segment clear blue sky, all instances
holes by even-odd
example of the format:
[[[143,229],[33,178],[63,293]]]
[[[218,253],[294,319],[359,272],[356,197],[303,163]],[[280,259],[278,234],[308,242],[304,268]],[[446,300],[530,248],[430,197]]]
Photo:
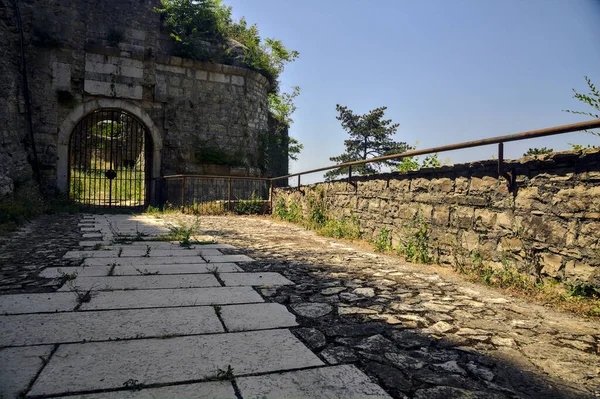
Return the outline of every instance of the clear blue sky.
[[[232,6],[235,17],[245,16],[249,23],[257,23],[262,36],[280,38],[287,47],[300,51],[300,58],[286,69],[282,77],[282,90],[299,84],[302,93],[296,100],[297,108],[290,134],[305,145],[299,161],[290,163],[292,172],[331,164],[328,158],[342,153],[347,136],[336,119],[335,105],[339,103],[361,114],[380,106],[388,106],[386,116],[401,125],[395,138],[423,148],[582,121],[590,118],[560,112],[564,109],[587,110],[584,104],[572,98],[572,88],[587,93],[585,74],[600,87],[600,0],[340,0],[224,0]],[[555,150],[568,149],[568,142],[600,145],[600,140],[583,132],[505,144],[506,157],[518,157],[530,147],[551,147]],[[495,146],[440,154],[441,158],[450,158],[452,163],[489,158],[497,152]],[[305,181],[318,181],[321,175],[313,175]]]

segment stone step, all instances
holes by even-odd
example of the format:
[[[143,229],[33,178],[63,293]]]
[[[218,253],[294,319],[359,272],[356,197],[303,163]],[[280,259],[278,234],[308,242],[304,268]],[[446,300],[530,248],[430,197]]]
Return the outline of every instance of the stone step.
[[[162,337],[172,335],[180,335],[203,334],[224,332],[222,325],[212,306],[197,307],[100,311],[82,312],[71,312],[51,314],[32,314],[0,317],[0,346],[8,346],[31,345],[99,341],[113,339],[126,339],[146,337]]]
[[[75,392],[120,388],[129,381],[134,381],[139,384],[163,384],[215,378],[219,375],[219,370],[226,371],[231,366],[233,375],[240,376],[247,374],[272,372],[316,366],[322,366],[324,363],[287,330],[267,330],[262,331],[182,337],[176,337],[168,339],[143,339],[139,340],[61,345],[38,377],[28,395],[57,395]]]

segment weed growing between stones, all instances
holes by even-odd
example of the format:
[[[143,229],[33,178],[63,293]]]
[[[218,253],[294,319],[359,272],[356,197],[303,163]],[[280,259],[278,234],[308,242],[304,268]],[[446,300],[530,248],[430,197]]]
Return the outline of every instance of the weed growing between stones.
[[[234,369],[229,364],[225,370],[219,368],[217,371],[217,376],[215,377],[219,380],[231,380],[235,377],[233,373]]]
[[[132,390],[139,390],[143,388],[145,386],[138,381],[140,380],[134,379],[129,379],[123,383],[123,386]]]
[[[161,272],[160,271],[152,272],[150,272],[146,269],[143,270],[143,271],[137,268],[134,269],[141,275],[147,276],[152,275],[157,275]]]

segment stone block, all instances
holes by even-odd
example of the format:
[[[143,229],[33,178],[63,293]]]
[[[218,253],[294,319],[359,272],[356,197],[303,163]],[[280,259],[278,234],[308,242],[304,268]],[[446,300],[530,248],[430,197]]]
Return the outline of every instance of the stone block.
[[[451,223],[452,227],[469,229],[472,227],[474,214],[474,209],[469,207],[457,206],[451,213]]]
[[[476,250],[479,246],[479,234],[476,233],[471,231],[463,231],[461,239],[461,246],[465,249],[470,252]]]
[[[178,275],[153,275],[143,269],[139,269],[138,276],[121,276],[87,277],[79,276],[71,283],[80,290],[85,291],[89,290],[98,291],[128,290],[147,289],[188,288],[213,287],[220,287],[221,285],[214,275],[210,274]],[[65,284],[59,291],[69,291],[71,288]]]
[[[440,178],[438,179],[432,179],[430,185],[430,190],[434,192],[438,192],[447,193],[452,192],[454,189],[454,181],[448,178]]]
[[[318,399],[351,398],[389,399],[391,398],[383,389],[373,382],[362,372],[353,365],[341,365],[336,366],[274,374],[239,378],[236,381],[242,396],[246,399],[290,399],[307,398]]]
[[[106,392],[95,394],[87,394],[57,398],[60,399],[153,399],[176,398],[194,398],[227,399],[232,399],[237,396],[230,381],[210,381],[205,382],[186,384],[156,388],[148,388],[124,391]]]
[[[589,265],[584,262],[574,260],[566,261],[565,270],[565,278],[581,282],[586,282],[590,281],[590,278],[600,271],[600,267],[594,267]]]
[[[220,314],[224,324],[230,332],[269,329],[278,328],[293,327],[298,325],[293,314],[290,313],[285,306],[277,303],[259,303],[257,304],[250,304],[223,306],[221,309]]]
[[[141,271],[148,274],[167,275],[180,275],[198,274],[213,273],[216,265],[206,264],[166,264],[164,265],[150,265],[136,266],[132,265],[122,266],[116,266],[113,270],[113,276],[139,276]],[[218,263],[218,273],[224,273],[241,272],[243,270],[233,263]],[[98,267],[90,267],[85,269],[86,271],[90,269],[98,269]]]
[[[220,273],[219,276],[226,286],[266,286],[289,285],[294,285],[294,283],[281,275],[281,274],[273,272],[265,272],[263,273]]]
[[[51,293],[29,294],[0,295],[0,314],[15,314],[34,313],[51,312],[72,311],[77,304],[76,295],[70,292],[68,293]]]
[[[289,370],[324,365],[317,357],[286,329],[264,331],[181,337],[166,339],[147,339],[124,341],[61,345],[38,378],[30,391],[30,396],[59,395],[71,392],[122,388],[126,380],[135,380],[142,384],[170,384],[201,379],[215,378],[219,369],[225,370],[232,365],[234,376]]]
[[[36,347],[3,348],[0,352],[0,398],[19,398],[24,390],[27,389],[30,383],[35,377],[44,364],[44,359],[48,358],[52,352],[53,346],[34,346]]]
[[[218,287],[214,288],[159,289],[153,290],[135,290],[129,291],[95,292],[90,302],[82,303],[81,310],[122,309],[137,309],[161,307],[169,307],[202,306],[214,304],[228,304],[264,302],[261,296],[250,287]],[[74,294],[68,293],[74,298]]]
[[[238,86],[244,86],[245,82],[245,78],[243,76],[231,75],[231,83]]]
[[[496,224],[497,218],[497,213],[488,209],[476,209],[474,214],[475,220],[475,227],[481,229],[489,229],[493,228]]]
[[[550,254],[546,253],[541,255],[541,261],[540,261],[542,268],[541,272],[546,275],[553,277],[558,277],[560,269],[562,268],[563,257],[559,255],[555,254]]]
[[[206,261],[200,256],[193,256],[177,257],[174,256],[170,257],[130,257],[124,258],[118,257],[100,258],[102,257],[92,258],[86,258],[82,264],[86,266],[105,266],[114,264],[118,266],[149,266],[147,265],[161,266],[183,264],[205,265]]]
[[[142,98],[142,86],[138,85],[129,85],[118,83],[112,83],[89,80],[86,79],[84,83],[84,91],[89,94],[110,97],[114,97],[127,98],[141,100]]]
[[[209,75],[209,79],[207,79],[214,82],[223,83],[230,83],[230,75],[228,75],[216,72],[210,72]]]
[[[94,312],[71,312],[44,314],[33,314],[10,316],[5,316],[0,327],[0,345],[4,346],[13,345],[32,345],[83,342],[102,341],[113,339],[128,339],[144,337],[162,337],[176,335],[183,335],[204,334],[225,332],[212,306],[197,307],[122,310],[117,310]]]
[[[70,90],[71,78],[71,65],[69,64],[55,62],[51,64],[52,68],[52,85],[53,89],[62,90]]]
[[[202,257],[208,262],[206,263],[220,263],[241,262],[250,262],[254,260],[246,255],[206,255]]]
[[[482,178],[472,177],[470,182],[469,193],[474,192],[488,192],[493,191],[497,188],[499,184],[497,179],[490,176],[485,176]]]
[[[433,212],[433,220],[434,224],[442,226],[448,226],[449,222],[450,210],[448,206],[440,205],[438,205],[434,207]]]

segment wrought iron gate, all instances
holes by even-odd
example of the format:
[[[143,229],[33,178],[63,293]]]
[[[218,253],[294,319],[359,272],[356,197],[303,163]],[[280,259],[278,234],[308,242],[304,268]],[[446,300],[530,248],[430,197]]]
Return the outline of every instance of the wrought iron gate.
[[[149,178],[147,168],[151,142],[146,127],[133,115],[125,111],[117,109],[100,109],[88,115],[77,124],[71,135],[69,146],[69,196],[72,201],[92,207],[108,207],[139,208],[146,205]]]

